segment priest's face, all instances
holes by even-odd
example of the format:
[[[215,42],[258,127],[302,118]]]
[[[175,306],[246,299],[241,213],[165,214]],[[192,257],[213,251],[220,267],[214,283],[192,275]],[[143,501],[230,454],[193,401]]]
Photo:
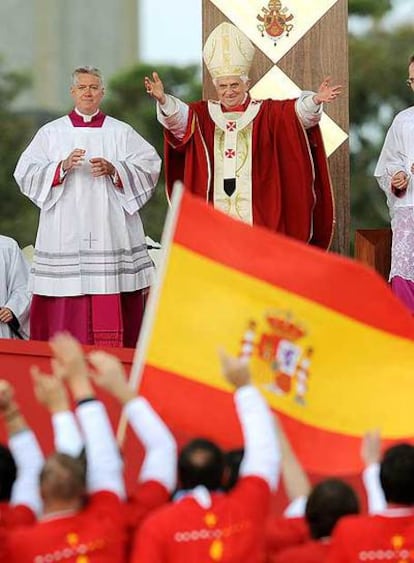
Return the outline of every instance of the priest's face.
[[[92,115],[98,110],[104,94],[104,89],[99,77],[93,75],[88,73],[79,73],[76,77],[76,83],[71,88],[71,93],[75,106],[78,110],[80,112],[85,115]]]
[[[218,99],[225,107],[230,109],[243,103],[249,87],[250,85],[250,80],[244,81],[239,77],[235,76],[224,77],[215,79],[214,83]]]

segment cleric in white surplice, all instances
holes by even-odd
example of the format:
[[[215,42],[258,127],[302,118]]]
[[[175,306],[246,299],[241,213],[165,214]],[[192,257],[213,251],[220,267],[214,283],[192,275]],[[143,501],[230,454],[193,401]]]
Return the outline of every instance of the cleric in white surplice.
[[[30,301],[30,293],[28,289],[29,265],[25,258],[16,241],[12,238],[0,235],[0,338],[19,338],[26,339],[28,336],[28,325]]]
[[[102,113],[99,108],[104,92],[103,80],[100,71],[92,67],[80,67],[73,72],[71,92],[75,108],[70,114],[54,120],[41,128],[21,156],[14,174],[21,191],[41,209],[29,287],[34,294],[30,314],[31,338],[45,341],[57,331],[68,330],[83,343],[116,346],[134,346],[139,332],[146,295],[153,278],[154,266],[148,254],[139,211],[152,195],[159,175],[161,161],[154,148],[127,124]]]

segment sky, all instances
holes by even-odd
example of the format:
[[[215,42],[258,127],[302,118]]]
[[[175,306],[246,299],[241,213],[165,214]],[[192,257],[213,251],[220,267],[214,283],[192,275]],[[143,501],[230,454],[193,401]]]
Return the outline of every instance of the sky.
[[[201,18],[202,6],[202,0],[140,0],[140,58],[146,62],[152,62],[180,64],[201,63],[201,46],[202,24]]]
[[[146,62],[180,64],[201,63],[201,46],[202,24],[201,20],[202,0],[140,0],[140,57]],[[394,9],[390,20],[396,23],[409,20],[414,21],[413,0],[393,0]]]

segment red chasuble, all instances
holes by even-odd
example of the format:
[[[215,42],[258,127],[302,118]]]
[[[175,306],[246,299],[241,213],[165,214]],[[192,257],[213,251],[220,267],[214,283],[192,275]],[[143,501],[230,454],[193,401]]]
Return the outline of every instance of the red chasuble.
[[[258,113],[253,122],[252,145],[252,193],[253,223],[322,248],[328,248],[332,239],[334,224],[334,202],[327,161],[319,127],[315,126],[306,131],[296,115],[295,100],[278,101],[264,100]],[[209,171],[214,169],[214,135],[215,125],[209,114],[207,102],[202,101],[189,104],[190,112],[188,129],[182,141],[177,140],[169,131],[165,130],[165,165],[167,190],[170,194],[175,180],[181,180],[191,192],[213,202],[213,186]]]

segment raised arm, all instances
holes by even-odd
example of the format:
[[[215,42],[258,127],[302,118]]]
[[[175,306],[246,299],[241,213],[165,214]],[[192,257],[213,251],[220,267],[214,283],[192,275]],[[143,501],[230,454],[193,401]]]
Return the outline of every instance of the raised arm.
[[[223,375],[230,384],[235,388],[234,399],[244,438],[244,454],[240,469],[240,476],[258,476],[265,480],[271,489],[275,489],[279,480],[280,466],[280,451],[278,438],[275,430],[274,419],[266,402],[260,393],[251,383],[249,368],[245,360],[232,357],[221,351],[221,362]]]
[[[151,77],[146,76],[144,80],[144,84],[146,91],[157,103],[157,120],[179,140],[183,139],[188,126],[189,114],[189,106],[179,99],[171,95],[165,93],[164,86],[158,74],[154,71]]]
[[[290,502],[288,506],[284,512],[284,516],[289,517],[304,517],[307,498],[311,489],[311,485],[308,477],[296,455],[279,421],[276,418],[276,430],[279,437],[281,449],[281,474],[285,490]]]
[[[306,129],[318,124],[322,115],[323,103],[331,103],[342,93],[342,85],[331,85],[331,77],[326,77],[319,87],[317,92],[305,91],[301,94],[296,102],[296,110],[299,118]]]
[[[0,412],[5,424],[9,439],[9,447],[15,461],[17,469],[17,477],[12,488],[10,503],[14,505],[23,505],[28,507],[36,514],[40,514],[42,505],[39,493],[39,475],[44,462],[44,457],[35,435],[29,428],[25,418],[21,411],[19,406],[14,397],[14,390],[10,383],[4,380],[0,380]]]
[[[96,397],[94,389],[89,378],[89,369],[82,348],[76,339],[65,332],[54,337],[50,343],[55,357],[65,372],[65,376],[68,386],[77,405],[76,412],[84,439],[87,464],[87,487],[89,493],[100,491],[111,491],[121,498],[125,496],[122,468],[122,462],[116,440],[104,406]]]
[[[362,474],[362,478],[364,485],[367,497],[368,513],[373,514],[380,513],[385,510],[387,505],[384,493],[381,486],[379,476],[380,470],[381,448],[381,438],[379,430],[374,430],[366,433],[363,438],[361,446],[361,456],[365,466]]]
[[[94,380],[97,384],[113,395],[124,408],[124,412],[134,432],[145,448],[145,458],[139,476],[140,482],[151,481],[156,481],[160,483],[170,492],[176,487],[176,459],[177,455],[175,439],[168,428],[146,399],[142,397],[137,397],[135,392],[128,385],[122,364],[116,357],[101,351],[89,353],[89,360],[95,369]]]
[[[76,457],[80,455],[84,446],[82,436],[76,418],[70,408],[69,398],[63,380],[64,372],[56,359],[52,358],[51,362],[52,366],[53,376],[48,375],[40,371],[38,367],[32,367],[31,372],[34,384],[34,389],[36,397],[40,404],[47,408],[51,416],[55,451]]]

